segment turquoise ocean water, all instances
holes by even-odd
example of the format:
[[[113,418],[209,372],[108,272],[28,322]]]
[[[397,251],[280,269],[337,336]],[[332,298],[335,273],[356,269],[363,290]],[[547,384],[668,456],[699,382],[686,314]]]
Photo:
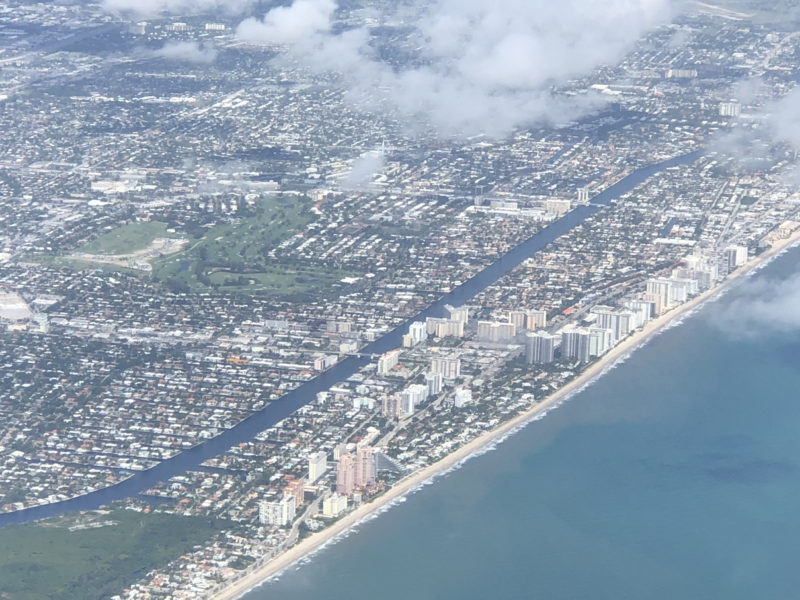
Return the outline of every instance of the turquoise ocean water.
[[[785,284],[800,276],[800,250],[794,249],[692,317],[661,334],[569,402],[482,455],[417,492],[382,515],[359,526],[358,531],[246,595],[247,600],[341,599],[354,600],[538,598],[551,600],[694,599],[787,599],[800,597],[800,330],[791,320],[771,319],[769,310],[800,312],[800,297],[772,298],[799,287]],[[750,335],[731,335],[724,330],[746,325]],[[749,304],[757,297],[762,304],[756,311]],[[765,321],[747,319],[751,314],[760,314]]]

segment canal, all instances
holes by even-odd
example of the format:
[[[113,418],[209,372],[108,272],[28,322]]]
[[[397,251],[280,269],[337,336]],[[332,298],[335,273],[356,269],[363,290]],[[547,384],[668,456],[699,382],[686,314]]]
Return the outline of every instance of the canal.
[[[251,440],[260,432],[274,425],[308,403],[315,400],[318,393],[351,376],[371,360],[365,357],[353,356],[345,359],[219,435],[160,463],[150,469],[136,473],[120,483],[74,498],[0,515],[0,527],[55,516],[74,511],[97,509],[112,502],[137,495],[159,482],[192,470],[198,470],[204,461],[225,452],[233,445]],[[636,170],[591,199],[590,204],[579,206],[518,245],[421,312],[360,350],[364,355],[380,354],[401,346],[401,339],[411,322],[445,315],[444,305],[458,306],[466,303],[538,251],[582,223],[616,198],[630,191],[654,175],[666,169],[692,163],[702,155],[702,149]]]

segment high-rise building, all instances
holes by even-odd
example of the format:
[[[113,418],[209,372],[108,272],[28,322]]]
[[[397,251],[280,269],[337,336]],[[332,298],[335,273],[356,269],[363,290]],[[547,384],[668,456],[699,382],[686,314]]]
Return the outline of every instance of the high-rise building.
[[[719,115],[725,117],[739,117],[741,113],[741,104],[736,101],[730,101],[728,102],[720,102],[719,107]]]
[[[551,198],[546,200],[544,205],[546,212],[557,216],[561,216],[569,212],[571,205],[570,201],[566,199]]]
[[[445,379],[452,380],[460,376],[461,362],[459,357],[436,357],[431,360],[430,370],[434,373],[441,373]]]
[[[516,334],[516,326],[512,323],[505,323],[489,321],[478,321],[478,325],[477,336],[479,340],[489,342],[497,343],[506,342],[513,339]]]
[[[625,307],[634,315],[632,329],[636,329],[643,326],[646,323],[653,317],[653,304],[644,300],[630,300],[625,302]]]
[[[323,451],[313,453],[309,457],[308,463],[309,475],[309,483],[313,485],[324,474],[327,469],[327,454]]]
[[[383,397],[382,404],[382,415],[389,419],[393,419],[402,417],[402,400],[399,394],[388,394]]]
[[[421,321],[417,321],[412,323],[409,327],[409,334],[414,345],[416,345],[423,342],[427,339],[428,335],[427,329],[425,323]]]
[[[394,367],[399,363],[400,350],[393,350],[380,356],[377,363],[377,375],[388,375]]]
[[[333,355],[323,355],[315,357],[314,362],[314,369],[318,371],[323,371],[329,368],[335,364],[338,360],[337,356]]]
[[[444,307],[449,319],[452,320],[461,322],[464,324],[468,324],[469,314],[469,310],[467,306],[454,307],[448,304]]]
[[[367,488],[373,486],[376,481],[376,461],[373,447],[368,445],[361,445],[356,448],[356,453],[345,452],[340,456],[337,473],[337,492],[341,494],[350,495],[358,488]]]
[[[683,259],[682,264],[672,270],[672,278],[677,279],[691,279],[697,281],[698,289],[703,290],[710,289],[719,278],[719,265],[713,262],[709,262],[705,256],[701,255],[689,255]]]
[[[710,261],[707,256],[701,253],[689,255],[683,258],[682,263],[685,267],[692,271],[697,271],[712,268],[717,272],[717,265]]]
[[[347,451],[347,443],[340,443],[335,446],[333,450],[333,460],[338,461],[343,454]]]
[[[407,416],[413,414],[418,406],[428,398],[429,390],[428,386],[423,384],[412,384],[400,392],[402,415],[397,416]]]
[[[337,468],[337,491],[342,494],[350,496],[355,488],[355,457],[349,452],[341,453]]]
[[[646,284],[646,294],[658,300],[657,303],[658,307],[656,312],[660,313],[673,307],[672,294],[673,281],[667,278],[650,278]]]
[[[339,354],[351,354],[357,352],[358,348],[358,342],[352,340],[344,341],[339,344]]]
[[[322,515],[329,518],[336,517],[346,510],[348,505],[348,501],[347,496],[338,493],[334,493],[323,501],[322,510]]]
[[[687,301],[688,298],[698,293],[699,287],[697,280],[671,277],[670,280],[672,282],[671,295],[671,302],[674,304],[680,304]]]
[[[355,474],[354,481],[356,487],[366,488],[373,486],[376,482],[376,460],[373,447],[368,445],[361,445],[357,447],[355,459]]]
[[[294,495],[286,495],[279,501],[261,501],[259,504],[259,520],[262,524],[283,527],[289,524],[294,520],[296,509],[296,499]]]
[[[743,265],[748,261],[748,249],[746,246],[736,245],[725,248],[725,258],[727,266],[731,270]]]
[[[368,410],[373,410],[375,406],[375,401],[373,398],[364,396],[360,396],[353,398],[353,408],[356,410],[360,410],[364,408]]]
[[[295,500],[295,507],[298,507],[302,505],[304,501],[304,496],[305,482],[301,479],[293,479],[287,483],[283,491],[285,496],[294,496]]]
[[[426,330],[429,335],[434,335],[439,338],[448,337],[462,337],[464,333],[464,321],[444,318],[427,317],[425,322],[426,326]]]
[[[659,295],[644,293],[641,299],[642,301],[651,305],[651,315],[654,317],[663,313],[667,309],[663,305],[663,298]]]
[[[513,324],[516,328],[518,330],[524,329],[526,324],[527,312],[522,310],[513,310],[509,311],[508,320],[509,323]]]
[[[328,320],[326,323],[326,331],[329,333],[348,333],[353,331],[353,323],[349,321]]]
[[[440,373],[434,373],[430,372],[425,374],[425,379],[428,390],[428,396],[431,397],[437,396],[442,391],[444,376]]]
[[[689,79],[698,77],[698,71],[695,69],[681,69],[675,68],[666,70],[665,75],[666,79]]]
[[[533,331],[539,329],[544,329],[547,325],[547,312],[541,309],[527,310],[526,329]]]
[[[526,353],[526,362],[529,364],[545,364],[554,361],[555,337],[545,332],[528,332],[526,335],[525,345]]]
[[[597,357],[603,355],[613,344],[611,331],[608,330],[601,327],[591,327],[588,329],[589,337],[589,357]]]
[[[561,335],[561,356],[567,359],[576,359],[581,362],[588,362],[591,356],[590,351],[590,335],[588,330],[571,326],[562,330]]]
[[[595,324],[599,327],[611,331],[612,344],[626,337],[635,327],[635,315],[629,310],[620,310],[604,305],[596,305],[590,311],[596,318]]]
[[[414,384],[410,385],[400,392],[395,394],[389,394],[384,397],[382,403],[382,414],[389,419],[401,419],[412,415],[420,404],[424,402],[430,395],[431,385],[436,385],[437,381],[441,384],[441,373],[429,378],[432,374],[426,375],[426,384]]]

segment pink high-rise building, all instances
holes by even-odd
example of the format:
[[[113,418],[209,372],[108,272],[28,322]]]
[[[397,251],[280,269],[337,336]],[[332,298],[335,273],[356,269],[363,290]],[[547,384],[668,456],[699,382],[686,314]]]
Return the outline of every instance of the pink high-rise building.
[[[339,494],[351,495],[356,488],[367,488],[373,486],[376,482],[376,463],[373,448],[367,445],[358,447],[355,454],[347,452],[340,456],[337,474],[337,490]]]
[[[359,446],[356,453],[355,468],[355,485],[358,487],[369,487],[375,484],[376,480],[376,462],[372,446]]]
[[[337,492],[346,495],[351,495],[355,487],[355,458],[351,453],[347,452],[341,455],[339,460],[337,474]]]

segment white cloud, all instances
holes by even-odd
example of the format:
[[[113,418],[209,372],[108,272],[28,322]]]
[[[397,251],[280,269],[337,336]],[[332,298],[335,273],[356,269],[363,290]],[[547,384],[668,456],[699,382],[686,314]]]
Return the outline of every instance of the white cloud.
[[[742,79],[735,83],[732,88],[731,96],[738,101],[744,106],[751,105],[757,102],[761,96],[766,93],[767,88],[762,78],[758,77],[751,77]]]
[[[766,122],[773,140],[789,143],[794,149],[800,149],[800,88],[796,87],[782,98],[772,103],[766,107]]]
[[[587,72],[597,65],[614,61],[650,27],[669,17],[669,4],[664,0],[607,0],[603,2],[583,0],[439,0],[418,23],[439,73],[452,73],[487,89],[539,88],[551,81],[562,81],[571,76]]]
[[[240,15],[255,4],[255,0],[102,0],[102,6],[107,12],[131,14],[140,17],[153,17],[163,15],[177,15],[200,14],[213,12],[229,15]]]
[[[580,116],[602,104],[599,97],[570,97],[554,95],[551,88],[600,65],[614,63],[650,28],[671,18],[672,0],[562,0],[556,4],[551,0],[435,0],[431,3],[414,2],[415,11],[403,11],[413,31],[407,45],[416,48],[418,59],[413,66],[391,66],[375,56],[368,29],[362,27],[339,33],[331,33],[335,6],[332,0],[296,0],[291,6],[272,9],[263,20],[249,19],[241,23],[238,32],[243,40],[261,43],[292,43],[292,56],[316,72],[338,73],[351,101],[368,110],[396,113],[408,122],[434,124],[443,134],[480,133],[503,135],[518,126],[541,122],[563,121]]]
[[[753,171],[766,169],[770,163],[771,141],[765,137],[763,129],[756,123],[741,123],[730,130],[722,132],[712,138],[708,146],[708,151],[717,153],[734,160],[736,165],[746,171]]]
[[[331,20],[337,4],[332,0],[295,0],[292,5],[273,8],[261,20],[252,17],[241,22],[237,29],[237,36],[242,40],[253,43],[270,44],[288,44],[300,41],[318,33],[328,31],[331,26]]]
[[[769,102],[748,118],[743,117],[730,129],[716,136],[709,145],[709,150],[733,159],[736,165],[746,170],[760,170],[768,168],[776,161],[776,157],[786,159],[786,147],[796,154],[800,149],[800,87],[796,87],[782,97]],[[763,92],[763,82],[759,80],[747,80],[733,87],[734,92],[740,94],[743,103],[754,102]],[[796,166],[785,173],[788,180],[794,181],[800,176],[800,172]]]
[[[341,189],[359,191],[367,189],[372,183],[374,178],[383,168],[385,164],[385,156],[383,152],[379,150],[374,150],[364,153],[355,160],[349,172],[343,178],[340,185]]]
[[[217,51],[213,44],[201,44],[195,41],[167,41],[162,48],[153,52],[156,56],[176,61],[187,62],[202,64],[210,64],[216,59]]]
[[[737,292],[737,297],[721,309],[714,319],[717,325],[734,337],[745,336],[749,337],[771,333],[782,332],[795,335],[800,329],[800,273],[783,280],[758,279],[746,282]]]

